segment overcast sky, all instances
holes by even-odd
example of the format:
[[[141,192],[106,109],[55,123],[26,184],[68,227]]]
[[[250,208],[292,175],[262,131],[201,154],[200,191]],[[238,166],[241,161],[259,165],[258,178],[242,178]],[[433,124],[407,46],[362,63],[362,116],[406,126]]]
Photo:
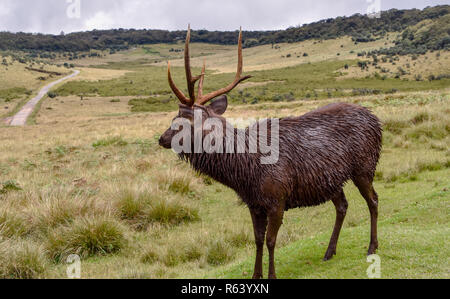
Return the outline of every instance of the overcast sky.
[[[408,0],[0,0],[0,31],[54,33],[80,31],[96,29],[127,28],[169,29],[167,30],[186,29],[188,22],[195,29],[222,30],[235,30],[242,26],[244,30],[259,30],[282,29],[337,16],[349,16],[355,13],[366,13],[372,7],[379,7],[383,10],[394,8],[400,9],[409,8],[420,8],[442,4],[448,4],[449,1],[432,0],[428,1]]]

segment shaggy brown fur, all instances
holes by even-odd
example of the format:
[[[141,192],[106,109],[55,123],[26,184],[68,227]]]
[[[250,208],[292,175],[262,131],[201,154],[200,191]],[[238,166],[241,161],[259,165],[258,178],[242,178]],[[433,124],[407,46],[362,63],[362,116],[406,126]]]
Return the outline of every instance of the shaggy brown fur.
[[[269,249],[269,278],[275,278],[274,249],[278,230],[281,225],[284,211],[298,207],[316,206],[331,200],[335,204],[337,214],[335,227],[324,260],[330,259],[336,252],[336,245],[348,205],[342,188],[348,180],[352,180],[368,203],[371,215],[371,240],[368,253],[373,254],[378,247],[377,232],[378,199],[372,184],[381,149],[382,130],[379,120],[365,108],[357,105],[340,103],[329,105],[301,116],[279,119],[279,161],[272,165],[264,165],[260,163],[261,153],[251,154],[248,149],[248,141],[245,154],[193,153],[181,153],[180,157],[190,163],[195,170],[208,175],[234,190],[250,209],[254,227],[257,251],[254,278],[262,278],[262,255],[264,239],[267,230],[267,245]],[[219,117],[225,125],[226,121],[221,115],[226,110],[227,104],[226,97],[222,97],[208,106],[199,106],[189,107],[181,104],[179,116],[193,120],[193,110],[202,109],[203,121],[210,117]],[[161,137],[160,144],[170,149],[172,138],[177,132],[170,129]],[[237,129],[234,130],[235,139],[239,138]],[[248,137],[249,128],[244,133]]]

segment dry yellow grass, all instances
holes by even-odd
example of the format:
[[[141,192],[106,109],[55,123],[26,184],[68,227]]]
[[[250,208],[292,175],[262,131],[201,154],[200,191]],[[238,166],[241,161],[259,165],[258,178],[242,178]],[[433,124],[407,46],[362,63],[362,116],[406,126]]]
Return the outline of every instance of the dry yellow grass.
[[[0,265],[0,276],[65,278],[66,273],[65,254],[83,253],[82,278],[159,278],[216,277],[215,271],[223,265],[237,264],[254,254],[251,220],[246,206],[236,204],[238,200],[234,192],[194,172],[173,153],[158,146],[157,139],[169,126],[176,113],[130,113],[129,100],[138,97],[81,97],[75,96],[45,98],[36,117],[36,124],[20,128],[0,127],[0,251],[12,253],[18,247],[20,255],[11,254],[6,257],[10,261],[4,271]],[[231,106],[225,116],[231,118],[283,117],[302,114],[331,102],[356,102],[371,108],[386,124],[404,126],[398,134],[385,129],[385,144],[378,172],[377,186],[383,202],[380,213],[382,221],[399,209],[411,208],[408,200],[393,203],[384,197],[395,192],[396,181],[417,179],[417,170],[424,165],[445,165],[449,155],[449,111],[444,109],[449,103],[449,89],[439,91],[343,98]],[[246,64],[252,70],[283,67],[322,60],[357,58],[356,53],[385,46],[385,40],[354,45],[348,37],[339,40],[279,45],[280,49],[263,46],[245,50]],[[334,220],[334,207],[330,204],[318,207],[288,211],[276,246],[282,247],[298,240],[311,239],[322,233],[330,234]],[[101,58],[89,58],[73,62],[81,65],[104,64],[108,62],[130,62],[130,70],[138,63],[181,58],[182,52],[170,52],[171,47],[182,49],[182,45],[149,45],[151,51],[141,48]],[[206,57],[208,68],[223,72],[235,72],[236,46],[223,46],[192,44],[193,65],[199,66]],[[354,187],[349,186],[345,188],[352,207],[344,229],[368,223],[367,208]],[[73,80],[107,80],[123,76],[127,71],[82,68],[80,76]],[[449,184],[446,176],[423,183],[442,188]],[[247,83],[240,88],[252,87],[273,82]],[[94,249],[82,248],[85,241],[97,244]],[[9,269],[20,265],[21,272],[15,274]],[[25,263],[23,257],[31,256],[33,263]],[[439,211],[433,214],[441,218]]]
[[[271,45],[259,46],[242,50],[245,58],[244,71],[252,71],[282,68],[307,63],[335,59],[345,60],[348,59],[357,59],[357,52],[375,50],[381,47],[390,47],[394,38],[394,34],[389,34],[385,38],[372,42],[355,44],[350,37],[344,37],[332,40],[326,40],[322,41],[314,40],[288,44],[289,43],[276,44],[273,49]],[[228,73],[235,72],[236,59],[236,45],[228,51],[209,56],[196,57],[190,60],[193,67],[201,67],[205,58],[208,70],[214,70],[219,73]],[[183,60],[179,59],[172,62],[174,66],[183,66]],[[164,66],[164,61],[155,65]],[[309,55],[304,57],[302,53],[306,53]],[[192,44],[193,49],[197,44]],[[288,53],[292,56],[288,58]],[[349,52],[354,51],[354,53]]]
[[[55,60],[59,63],[69,62],[74,64],[79,67],[84,67],[105,65],[109,63],[126,62],[133,62],[140,61],[144,63],[152,64],[156,62],[165,61],[169,59],[178,59],[183,57],[183,52],[179,52],[171,51],[171,49],[176,49],[180,50],[185,48],[183,43],[179,43],[177,44],[157,44],[145,45],[130,49],[130,50],[123,51],[110,55],[105,52],[102,52],[102,56],[98,57],[88,57],[71,61],[65,60],[62,58]],[[225,53],[233,49],[233,46],[198,43],[193,43],[191,47],[191,56],[202,56],[220,53]]]
[[[7,56],[7,60],[9,64],[8,66],[0,65],[0,83],[1,81],[0,89],[5,89],[17,87],[21,87],[32,90],[35,90],[43,85],[47,81],[51,81],[57,79],[56,77],[50,77],[49,75],[33,71],[26,70],[25,67],[29,66],[29,65],[16,62],[12,62],[11,58]],[[38,64],[34,64],[33,68],[39,69],[39,68],[43,67],[43,70],[64,73],[70,73],[66,68],[50,65]],[[44,77],[48,80],[45,81],[39,80],[39,77]],[[0,60],[4,59],[0,55]]]
[[[78,97],[66,97],[55,100],[46,99],[37,118],[37,125],[20,128],[0,127],[0,182],[14,180],[22,190],[3,194],[0,215],[5,215],[9,238],[40,246],[51,253],[51,257],[66,254],[60,242],[69,242],[70,248],[76,245],[85,225],[96,230],[111,225],[106,242],[112,242],[118,248],[116,252],[82,260],[82,278],[146,278],[201,277],[215,270],[218,265],[242,261],[253,254],[251,223],[246,206],[236,205],[237,197],[232,191],[195,175],[185,163],[180,162],[172,152],[161,149],[155,139],[167,128],[176,113],[150,113],[130,114],[125,96],[119,103],[110,103],[111,98],[91,98],[81,103]],[[448,104],[449,98],[437,92],[396,95],[389,101],[383,96],[360,97],[356,100],[372,109],[384,121],[407,121],[419,113],[429,113],[444,126],[448,121],[448,112],[442,111],[442,107]],[[387,179],[413,169],[419,163],[445,161],[449,149],[431,149],[431,143],[414,143],[415,147],[407,147],[407,139],[396,146],[388,140],[379,169]],[[317,217],[317,215],[333,215],[334,209],[331,204],[315,208],[289,211],[277,243],[281,247],[301,238],[309,238],[320,232],[330,232],[334,217]],[[299,115],[332,101],[356,101],[344,98],[339,100],[307,101],[240,106],[232,106],[225,115],[230,118],[237,118]],[[147,201],[166,200],[169,205],[184,205],[186,210],[198,211],[200,220],[169,227],[140,216]],[[346,223],[359,223],[367,219],[365,204],[357,195],[353,187],[349,187],[353,208]],[[44,261],[32,267],[46,267],[38,276],[65,278],[66,265],[62,262],[55,264]],[[310,219],[308,225],[299,225],[298,219]],[[129,191],[135,198],[130,200],[122,195]],[[448,136],[440,141],[448,142]],[[65,240],[66,232],[71,239]],[[147,227],[137,231],[136,227]],[[437,124],[430,121],[430,127]]]
[[[383,38],[373,42],[355,44],[350,37],[343,37],[332,40],[311,40],[295,43],[281,43],[274,46],[267,45],[244,49],[245,65],[245,71],[253,71],[280,68],[333,59],[356,59],[358,52],[375,50],[381,47],[389,47],[393,45],[392,41],[396,38],[396,33],[390,33]],[[88,57],[71,61],[67,61],[63,59],[55,61],[60,63],[67,62],[73,63],[79,67],[84,67],[104,65],[111,63],[134,63],[138,61],[149,65],[166,66],[167,60],[171,60],[174,66],[183,66],[183,52],[175,52],[170,49],[182,50],[185,46],[181,41],[177,44],[158,44],[141,46],[115,54],[98,57]],[[235,71],[236,57],[236,46],[219,45],[199,43],[191,43],[192,66],[201,68],[205,59],[208,69],[220,73],[229,73]],[[303,53],[308,53],[308,57],[304,57]],[[292,56],[287,58],[288,54]]]
[[[35,63],[31,66],[35,69],[41,69],[48,71],[62,73],[62,76],[51,75],[29,70],[25,69],[32,64],[23,64],[16,61],[14,63],[10,57],[6,57],[6,59],[8,66],[0,64],[0,92],[3,91],[15,88],[22,88],[27,91],[28,94],[24,94],[5,102],[0,98],[0,120],[6,115],[13,113],[13,111],[17,111],[18,107],[25,103],[27,99],[31,99],[31,95],[36,94],[40,88],[47,84],[60,78],[70,73],[70,71],[65,68],[52,65],[47,65]],[[4,57],[0,56],[0,61],[2,61]]]

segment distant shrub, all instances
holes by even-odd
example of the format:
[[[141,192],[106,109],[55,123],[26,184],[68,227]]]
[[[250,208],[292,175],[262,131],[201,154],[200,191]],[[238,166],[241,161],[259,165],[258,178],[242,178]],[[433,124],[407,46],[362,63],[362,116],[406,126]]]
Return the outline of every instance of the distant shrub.
[[[119,99],[113,99],[109,102],[114,103],[118,103],[122,101]]]
[[[274,95],[272,99],[273,102],[279,102],[283,100],[283,97],[280,95]]]
[[[52,98],[52,99],[57,97],[58,95],[58,94],[52,91],[51,91],[47,93],[48,97]]]

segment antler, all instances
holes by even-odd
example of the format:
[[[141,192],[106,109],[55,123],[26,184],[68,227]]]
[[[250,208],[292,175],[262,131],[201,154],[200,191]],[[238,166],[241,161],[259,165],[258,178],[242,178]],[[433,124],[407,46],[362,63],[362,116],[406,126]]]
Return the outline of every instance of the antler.
[[[171,75],[170,66],[170,60],[168,63],[168,78],[169,84],[171,88],[174,93],[183,104],[188,105],[189,105],[190,101],[183,93],[175,84],[172,79]]]
[[[252,77],[249,76],[242,77],[243,64],[242,45],[242,27],[239,34],[238,51],[238,63],[236,76],[234,81],[226,87],[210,93],[204,96],[199,97],[196,104],[202,105],[219,96],[229,92],[233,89],[239,84],[243,81]],[[201,83],[201,87],[199,84],[199,94],[202,94],[203,82],[203,77]]]
[[[241,82],[250,78],[250,76],[241,77],[243,68],[242,41],[242,29],[240,30],[238,46],[238,62],[236,78],[231,84],[226,87],[210,93],[206,95],[203,95],[203,88],[206,66],[204,61],[201,75],[199,76],[193,77],[191,72],[189,47],[191,32],[189,24],[185,46],[185,65],[186,77],[188,86],[189,98],[184,95],[182,91],[178,88],[176,86],[172,79],[170,69],[170,62],[168,62],[168,78],[170,87],[174,93],[183,104],[190,106],[192,106],[196,103],[202,106],[214,98],[229,92],[237,86]],[[198,80],[199,81],[197,101],[195,95],[195,84]]]

